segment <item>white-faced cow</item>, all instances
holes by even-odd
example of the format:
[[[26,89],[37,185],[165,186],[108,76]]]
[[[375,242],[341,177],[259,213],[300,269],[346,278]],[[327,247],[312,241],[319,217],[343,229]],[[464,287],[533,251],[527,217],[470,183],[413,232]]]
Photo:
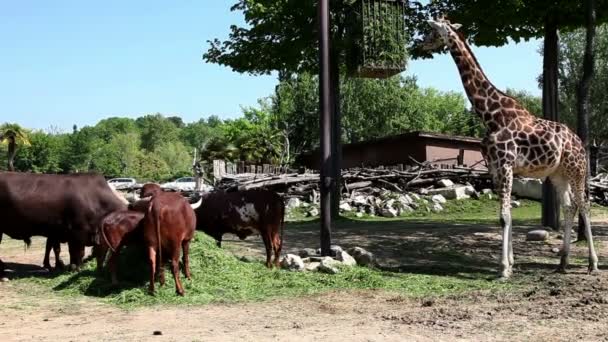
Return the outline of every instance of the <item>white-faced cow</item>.
[[[265,245],[267,259],[266,266],[272,267],[271,258],[274,251],[274,265],[278,267],[282,244],[285,207],[283,198],[274,192],[262,189],[229,192],[217,191],[203,195],[203,204],[195,211],[197,218],[197,230],[201,230],[216,240],[217,245],[221,247],[222,236],[227,233],[235,234],[242,240],[253,234],[259,233]]]

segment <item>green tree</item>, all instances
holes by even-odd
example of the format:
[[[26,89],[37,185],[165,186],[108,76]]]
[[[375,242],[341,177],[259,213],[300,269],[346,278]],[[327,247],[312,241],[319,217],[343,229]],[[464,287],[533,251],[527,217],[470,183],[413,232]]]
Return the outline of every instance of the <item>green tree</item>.
[[[157,147],[155,151],[156,156],[165,162],[169,167],[169,171],[172,176],[180,176],[187,175],[192,173],[192,159],[193,157],[188,149],[184,145],[184,144],[178,141],[164,143]]]
[[[536,96],[529,92],[525,90],[518,90],[510,88],[506,88],[506,94],[517,99],[530,113],[536,116],[541,117],[543,112],[542,109],[542,97]]]
[[[29,171],[37,173],[58,173],[62,171],[60,164],[62,150],[61,150],[64,139],[63,136],[50,134],[40,131],[34,131],[29,134],[29,140],[31,144],[28,146],[23,146],[20,151],[20,158],[15,162],[16,168],[21,171]]]
[[[164,143],[178,141],[179,130],[174,121],[167,119],[161,114],[157,114],[151,115],[147,115],[136,119],[136,124],[141,133],[141,147],[147,151],[151,152]]]
[[[0,144],[7,144],[7,166],[9,171],[14,171],[14,159],[18,149],[21,146],[29,146],[30,144],[27,132],[17,124],[13,124],[5,123],[0,128]]]
[[[563,121],[573,129],[577,128],[577,94],[578,82],[582,79],[583,65],[583,56],[585,49],[585,30],[581,29],[562,34],[560,44],[560,66],[559,70],[560,98],[560,115]],[[594,77],[590,83],[590,103],[588,111],[589,117],[589,137],[591,141],[595,140],[598,144],[608,144],[608,125],[604,124],[608,121],[608,98],[605,93],[608,88],[608,23],[598,27],[594,43],[595,49]]]

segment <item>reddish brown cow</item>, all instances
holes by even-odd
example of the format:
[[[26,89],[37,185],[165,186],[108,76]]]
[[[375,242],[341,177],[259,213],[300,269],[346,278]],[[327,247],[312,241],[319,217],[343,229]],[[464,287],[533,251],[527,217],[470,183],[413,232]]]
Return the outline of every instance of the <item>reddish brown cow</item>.
[[[160,282],[164,286],[164,273],[162,269],[163,254],[170,260],[172,273],[175,281],[177,295],[184,295],[184,290],[179,277],[179,263],[180,249],[183,249],[183,256],[184,274],[187,279],[191,279],[189,264],[189,245],[194,233],[196,225],[196,218],[193,209],[201,203],[191,206],[179,193],[169,193],[161,192],[153,196],[150,200],[150,204],[142,222],[144,243],[147,249],[150,266],[150,276],[149,293],[154,294],[155,273],[158,265]]]
[[[244,191],[226,192],[218,191],[204,195],[202,205],[195,210],[197,219],[197,230],[201,230],[217,240],[217,245],[221,247],[222,236],[226,233],[232,233],[236,235],[242,240],[256,232],[260,234],[265,244],[267,258],[266,267],[272,267],[271,260],[272,253],[274,250],[274,264],[278,267],[281,250],[284,225],[284,216],[285,208],[283,198],[277,194],[268,190],[257,189]]]
[[[152,197],[153,196],[164,191],[162,189],[159,184],[153,183],[147,183],[145,184],[144,184],[140,191],[140,198]]]
[[[99,252],[97,255],[97,261],[98,269],[101,269],[106,254],[109,248],[112,252],[108,265],[111,274],[112,284],[117,284],[116,267],[120,251],[122,247],[133,243],[140,243],[142,240],[142,229],[141,222],[145,214],[142,212],[130,210],[119,210],[111,213],[105,216],[102,221],[99,234],[100,238]]]

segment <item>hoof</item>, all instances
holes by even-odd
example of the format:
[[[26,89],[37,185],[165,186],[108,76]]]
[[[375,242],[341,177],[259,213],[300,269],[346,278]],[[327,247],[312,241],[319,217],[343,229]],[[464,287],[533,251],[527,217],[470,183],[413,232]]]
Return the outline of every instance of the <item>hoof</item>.
[[[68,268],[70,272],[75,272],[80,270],[80,267],[74,264],[70,264]]]
[[[55,269],[57,270],[61,270],[65,269],[65,265],[62,261],[58,261],[57,263],[56,261]]]
[[[600,272],[599,271],[597,267],[592,267],[590,266],[587,273],[590,275],[599,275]]]
[[[561,266],[560,266],[555,269],[554,273],[566,274],[567,272],[565,267]]]
[[[176,293],[178,296],[182,296],[183,297],[185,293],[184,291],[176,291]]]

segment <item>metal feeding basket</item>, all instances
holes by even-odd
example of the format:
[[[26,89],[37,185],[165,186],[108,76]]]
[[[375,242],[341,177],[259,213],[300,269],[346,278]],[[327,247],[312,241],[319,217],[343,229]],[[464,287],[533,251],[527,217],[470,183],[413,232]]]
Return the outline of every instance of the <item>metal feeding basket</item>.
[[[406,17],[406,0],[358,0],[352,6],[347,25],[348,39],[347,67],[350,76],[368,78],[387,78],[404,71],[407,63],[408,56],[406,46],[407,41],[405,15]]]

